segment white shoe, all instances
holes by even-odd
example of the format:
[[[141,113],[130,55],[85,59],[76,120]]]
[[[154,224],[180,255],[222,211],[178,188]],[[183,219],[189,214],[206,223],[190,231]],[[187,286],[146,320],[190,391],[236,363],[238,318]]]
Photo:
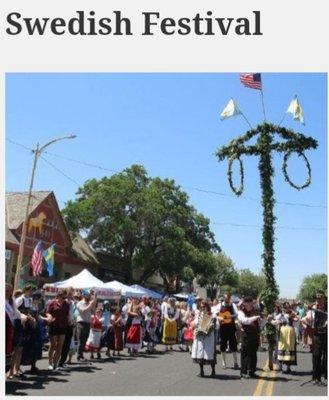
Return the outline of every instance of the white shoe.
[[[53,365],[49,365],[48,368],[49,371],[53,371],[54,369]]]

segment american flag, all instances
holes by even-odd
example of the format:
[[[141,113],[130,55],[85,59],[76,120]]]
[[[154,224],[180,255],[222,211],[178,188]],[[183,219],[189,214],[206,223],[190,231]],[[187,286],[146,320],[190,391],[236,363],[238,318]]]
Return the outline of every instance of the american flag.
[[[39,241],[36,246],[33,252],[31,264],[32,264],[32,270],[33,276],[37,276],[41,274],[43,261],[43,248],[42,241]]]
[[[259,73],[248,73],[246,74],[240,74],[240,80],[242,84],[246,87],[259,90],[262,90],[261,74]]]

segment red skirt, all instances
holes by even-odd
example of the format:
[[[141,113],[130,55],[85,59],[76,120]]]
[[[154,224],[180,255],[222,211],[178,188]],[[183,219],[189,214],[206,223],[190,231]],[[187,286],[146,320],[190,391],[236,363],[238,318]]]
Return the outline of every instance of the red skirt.
[[[128,330],[126,339],[126,343],[129,344],[139,344],[141,341],[141,325],[135,324],[137,325],[131,325]]]
[[[185,341],[193,341],[194,339],[194,329],[192,328],[186,328],[184,332],[184,335],[183,336]]]

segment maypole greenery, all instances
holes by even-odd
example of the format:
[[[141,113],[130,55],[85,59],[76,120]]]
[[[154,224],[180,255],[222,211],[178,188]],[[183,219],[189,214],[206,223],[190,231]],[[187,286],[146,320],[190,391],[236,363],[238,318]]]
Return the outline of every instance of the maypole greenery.
[[[275,202],[272,179],[274,175],[274,171],[272,163],[272,152],[278,152],[284,154],[282,170],[286,181],[294,188],[298,190],[304,189],[311,184],[311,168],[308,160],[304,153],[305,150],[313,149],[317,148],[318,144],[314,138],[305,136],[292,130],[276,125],[265,122],[255,128],[248,130],[245,134],[234,139],[226,146],[219,148],[216,154],[218,157],[219,161],[228,160],[228,181],[233,192],[238,196],[242,195],[244,188],[244,174],[243,163],[241,159],[242,155],[253,156],[259,156],[259,162],[258,167],[260,175],[261,190],[262,196],[261,202],[263,209],[263,229],[262,233],[263,251],[262,257],[263,261],[263,269],[266,279],[266,286],[262,294],[262,298],[268,311],[272,312],[279,293],[278,287],[275,280],[274,267],[275,262],[274,249],[274,230],[276,218],[273,211]],[[308,173],[307,182],[300,186],[293,183],[290,178],[287,171],[287,162],[292,153],[295,153],[305,161]],[[235,160],[239,163],[240,173],[240,184],[238,188],[234,186],[232,174],[232,167]],[[247,143],[250,139],[258,137],[256,143],[248,145]],[[275,142],[275,135],[279,137],[280,141]]]

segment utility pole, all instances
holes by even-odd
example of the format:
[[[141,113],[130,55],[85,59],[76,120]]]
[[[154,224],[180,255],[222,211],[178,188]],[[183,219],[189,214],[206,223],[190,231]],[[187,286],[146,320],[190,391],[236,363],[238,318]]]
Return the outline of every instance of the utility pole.
[[[66,139],[72,139],[77,136],[72,134],[67,136],[57,138],[50,141],[41,147],[40,147],[38,142],[35,150],[33,150],[34,156],[33,164],[29,188],[26,208],[24,221],[23,223],[21,236],[20,241],[19,251],[16,270],[15,275],[14,286],[14,290],[18,289],[20,275],[21,275],[22,264],[24,252],[29,214],[34,180],[35,174],[38,158],[45,149],[45,148],[58,141]]]

